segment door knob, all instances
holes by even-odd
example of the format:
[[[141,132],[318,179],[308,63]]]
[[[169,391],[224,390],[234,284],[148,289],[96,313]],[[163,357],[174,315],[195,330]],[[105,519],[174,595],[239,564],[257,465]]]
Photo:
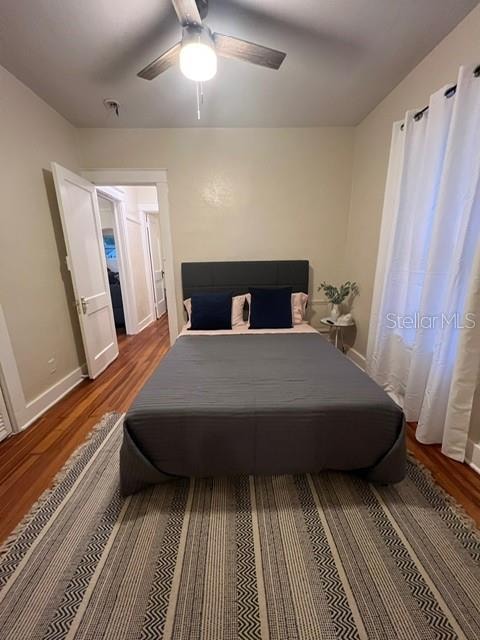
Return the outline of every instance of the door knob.
[[[85,297],[81,297],[80,300],[81,307],[83,314],[86,314],[87,312],[87,301]]]

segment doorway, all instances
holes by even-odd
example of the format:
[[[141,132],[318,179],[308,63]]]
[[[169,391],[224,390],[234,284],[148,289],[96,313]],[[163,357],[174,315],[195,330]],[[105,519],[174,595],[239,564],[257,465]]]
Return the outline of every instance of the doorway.
[[[160,244],[162,265],[163,287],[165,298],[165,307],[168,311],[168,321],[170,344],[174,343],[178,335],[178,314],[171,231],[167,179],[167,174],[165,170],[151,169],[93,169],[82,171],[82,176],[102,190],[108,185],[113,189],[121,190],[130,187],[137,187],[139,195],[137,202],[139,210],[147,214],[158,212],[157,218],[160,234]],[[145,202],[147,190],[153,187],[156,193],[156,203]],[[150,287],[153,311],[156,317],[158,312],[154,305],[153,285]],[[131,227],[136,223],[128,216],[124,216],[125,224]],[[143,227],[146,228],[146,219],[144,214],[143,219]],[[128,300],[128,296],[124,294],[124,305]],[[145,242],[149,242],[147,234]],[[139,244],[137,239],[137,249]]]
[[[122,280],[125,284],[125,274],[120,255],[115,206],[115,202],[99,192],[98,198],[103,244],[105,255],[106,266],[114,319],[117,336],[126,332],[126,317],[123,299],[123,292],[126,286],[122,286]]]
[[[118,329],[124,326],[127,334],[132,335],[137,334],[166,313],[160,231],[157,194],[154,186],[122,186],[97,187],[103,238],[109,279],[114,316]]]
[[[155,212],[147,212],[145,214],[148,248],[151,267],[151,275],[156,318],[159,319],[167,312],[165,287],[164,280],[164,274],[161,241],[161,235],[158,210]]]
[[[118,355],[118,344],[109,279],[120,285],[121,302],[118,306],[119,312],[123,311],[126,333],[136,334],[157,319],[152,258],[154,247],[150,248],[144,207],[139,205],[149,190],[155,197],[147,205],[159,212],[161,234],[159,243],[166,242],[161,249],[162,270],[156,269],[162,275],[167,272],[165,288],[167,299],[175,301],[175,290],[166,181],[165,172],[145,172],[153,179],[149,186],[142,172],[112,172],[110,180],[97,180],[98,186],[52,161],[52,169],[67,252],[66,260],[71,276],[89,377],[94,380]],[[174,342],[178,333],[176,304],[171,304],[172,316],[168,315],[170,342]],[[122,188],[119,175],[125,176],[130,185]],[[101,221],[100,204],[103,210],[105,221]],[[107,267],[107,259],[116,270]]]

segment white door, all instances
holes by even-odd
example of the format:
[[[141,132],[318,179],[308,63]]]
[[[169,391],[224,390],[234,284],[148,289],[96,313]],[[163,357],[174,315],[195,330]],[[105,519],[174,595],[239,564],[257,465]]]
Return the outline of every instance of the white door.
[[[141,212],[129,211],[125,217],[126,242],[128,259],[128,266],[132,284],[131,292],[136,315],[136,328],[135,333],[139,333],[155,320],[155,309],[153,292],[151,280],[151,270],[145,217]]]
[[[6,404],[4,399],[1,387],[0,388],[0,441],[9,435],[12,431],[11,423],[9,417],[7,410]]]
[[[118,355],[118,347],[107,274],[97,196],[94,185],[56,163],[51,163],[67,251],[67,264],[71,274],[84,345],[89,377],[95,379]]]
[[[160,225],[158,213],[146,213],[148,239],[150,254],[156,314],[157,319],[161,317],[166,311],[166,302],[164,276],[162,253],[161,248],[160,229]]]

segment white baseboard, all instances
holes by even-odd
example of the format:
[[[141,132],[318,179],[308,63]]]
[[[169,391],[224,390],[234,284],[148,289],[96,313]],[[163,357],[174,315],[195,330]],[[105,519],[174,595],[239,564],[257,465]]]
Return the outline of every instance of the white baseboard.
[[[355,349],[354,348],[350,348],[347,352],[346,354],[349,359],[361,369],[365,372],[366,364],[366,358]]]
[[[137,325],[136,330],[137,328],[136,333],[140,333],[142,331],[148,326],[153,323],[155,319],[153,315],[152,314],[148,316]]]
[[[469,439],[467,445],[465,455],[465,461],[475,472],[480,474],[480,443],[476,443]]]
[[[47,390],[25,405],[25,409],[22,413],[19,428],[20,431],[25,429],[29,426],[51,407],[79,384],[85,378],[84,367],[79,367],[53,385]]]

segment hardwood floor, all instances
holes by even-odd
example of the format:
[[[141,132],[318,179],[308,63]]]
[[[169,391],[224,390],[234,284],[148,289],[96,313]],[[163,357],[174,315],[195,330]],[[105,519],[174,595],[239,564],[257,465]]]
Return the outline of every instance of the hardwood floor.
[[[118,335],[120,354],[110,367],[94,381],[86,380],[48,411],[27,430],[0,443],[0,542],[5,539],[51,482],[73,451],[82,443],[93,426],[98,423],[104,414],[111,411],[125,412],[169,348],[168,319],[164,316],[136,336]]]
[[[440,445],[423,445],[415,439],[415,424],[408,424],[407,431],[407,446],[419,461],[429,469],[437,483],[451,495],[464,509],[469,516],[474,519],[478,527],[480,527],[480,475],[466,464],[454,461],[442,454]]]
[[[83,441],[93,426],[109,411],[126,412],[140,389],[169,349],[168,321],[165,316],[136,336],[119,335],[120,356],[96,381],[84,381],[24,432],[0,443],[0,541],[6,538],[41,494],[49,485],[70,455]],[[408,446],[422,463],[430,469],[437,482],[448,491],[480,525],[480,477],[467,466],[450,460],[441,454],[439,447],[421,445],[414,439],[414,425],[408,425]]]

